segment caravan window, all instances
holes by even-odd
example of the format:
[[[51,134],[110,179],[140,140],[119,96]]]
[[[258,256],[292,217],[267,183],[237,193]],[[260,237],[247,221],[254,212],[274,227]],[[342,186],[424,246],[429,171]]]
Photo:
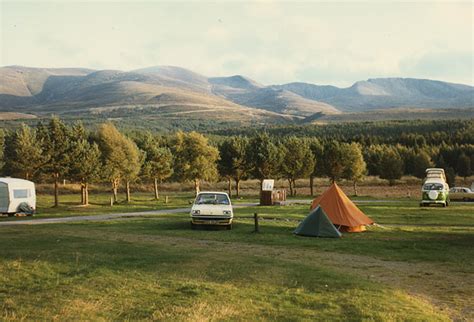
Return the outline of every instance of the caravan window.
[[[29,194],[29,193],[28,189],[14,189],[13,192],[14,198],[19,199],[24,198],[28,198]]]

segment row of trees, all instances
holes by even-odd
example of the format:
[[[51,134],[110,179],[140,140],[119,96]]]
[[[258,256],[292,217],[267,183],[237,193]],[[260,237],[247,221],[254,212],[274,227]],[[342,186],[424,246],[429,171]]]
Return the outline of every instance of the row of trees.
[[[184,133],[179,132],[165,136],[154,135],[138,131],[128,136],[118,131],[112,123],[104,123],[94,132],[87,131],[80,122],[69,127],[58,118],[53,118],[46,124],[39,123],[35,129],[24,125],[17,130],[0,134],[0,164],[3,174],[54,183],[55,206],[59,204],[58,196],[59,182],[65,179],[81,184],[82,204],[87,205],[89,201],[89,184],[97,182],[109,182],[114,201],[118,201],[118,190],[122,184],[125,188],[126,201],[130,201],[131,184],[138,181],[153,183],[155,199],[159,199],[159,184],[166,180],[193,182],[197,193],[200,189],[200,182],[221,179],[227,180],[230,194],[234,182],[236,195],[240,195],[240,181],[252,178],[262,181],[267,178],[284,178],[289,182],[290,194],[296,195],[296,179],[309,178],[312,195],[314,177],[327,177],[334,181],[342,179],[352,180],[354,187],[354,193],[357,194],[357,183],[367,174],[379,176],[392,184],[404,174],[413,175],[422,178],[427,167],[436,166],[446,168],[450,181],[456,174],[466,177],[472,174],[474,162],[474,144],[430,146],[415,146],[380,144],[363,145],[357,142],[344,142],[325,138],[288,136],[284,137],[272,137],[266,131],[248,136],[214,137],[212,142],[197,132]]]

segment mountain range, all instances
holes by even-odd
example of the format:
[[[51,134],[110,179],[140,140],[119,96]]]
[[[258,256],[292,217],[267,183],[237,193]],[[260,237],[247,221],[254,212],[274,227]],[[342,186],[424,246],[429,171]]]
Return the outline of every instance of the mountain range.
[[[143,117],[171,117],[228,119],[267,122],[313,119],[323,116],[402,108],[454,109],[474,107],[474,87],[470,86],[439,81],[408,78],[379,78],[356,82],[351,87],[343,88],[297,82],[279,85],[266,86],[244,76],[238,75],[227,77],[208,77],[183,68],[170,66],[157,66],[130,71],[108,70],[94,70],[82,68],[34,68],[19,66],[0,67],[0,112],[10,112],[31,114],[35,115],[88,113],[93,114],[107,113],[121,109],[139,111]]]

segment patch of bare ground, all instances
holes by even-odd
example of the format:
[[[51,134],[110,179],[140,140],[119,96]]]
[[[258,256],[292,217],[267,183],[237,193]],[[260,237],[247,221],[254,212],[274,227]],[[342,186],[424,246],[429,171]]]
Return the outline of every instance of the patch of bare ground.
[[[33,119],[37,118],[37,116],[30,114],[21,113],[11,112],[0,112],[0,120],[10,120],[29,119]]]
[[[285,261],[296,262],[302,264],[319,266],[352,275],[356,278],[361,278],[387,285],[396,289],[400,289],[413,296],[428,302],[441,311],[449,315],[453,320],[464,321],[474,321],[474,279],[470,273],[442,263],[414,262],[409,262],[382,260],[368,256],[355,255],[332,252],[323,252],[313,249],[298,249],[282,246],[271,246],[233,242],[221,242],[209,240],[201,240],[179,237],[140,235],[123,233],[105,234],[100,230],[89,230],[85,233],[73,230],[69,231],[65,229],[64,233],[77,237],[90,237],[94,234],[100,239],[127,241],[135,243],[156,244],[166,247],[181,247],[199,249],[219,249],[228,253],[235,253],[263,257],[278,258]]]

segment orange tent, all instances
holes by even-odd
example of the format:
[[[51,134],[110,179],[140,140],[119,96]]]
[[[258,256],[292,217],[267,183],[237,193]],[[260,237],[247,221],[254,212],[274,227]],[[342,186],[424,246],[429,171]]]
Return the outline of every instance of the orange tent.
[[[333,183],[330,188],[321,195],[313,200],[311,207],[312,210],[319,205],[325,212],[331,221],[340,231],[353,232],[360,232],[365,230],[365,225],[373,224],[374,222],[359,209],[346,195],[339,187],[336,183]]]

